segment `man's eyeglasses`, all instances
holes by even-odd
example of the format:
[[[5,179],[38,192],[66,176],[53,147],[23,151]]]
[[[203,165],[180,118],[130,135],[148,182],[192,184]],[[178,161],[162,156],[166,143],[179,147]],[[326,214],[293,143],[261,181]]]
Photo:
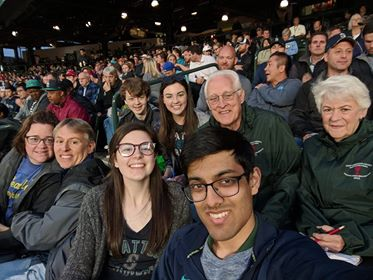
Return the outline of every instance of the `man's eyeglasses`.
[[[133,155],[135,153],[136,147],[138,148],[141,154],[146,155],[148,156],[153,154],[154,153],[156,144],[152,142],[142,142],[144,143],[136,144],[138,145],[134,144],[127,143],[119,144],[117,147],[118,152],[124,157],[129,157]]]
[[[209,184],[195,183],[197,184],[190,184],[183,188],[184,193],[189,201],[194,202],[200,202],[206,199],[207,195],[207,186],[211,186],[215,193],[221,197],[230,197],[236,195],[239,191],[239,182],[242,177],[246,175],[246,173],[241,174],[243,175],[223,178],[215,181]]]
[[[54,138],[52,137],[41,138],[37,136],[27,136],[25,137],[28,144],[33,145],[37,145],[42,141],[45,145],[50,146],[52,146],[54,142]]]
[[[230,92],[226,92],[221,95],[218,95],[214,94],[208,97],[207,100],[208,101],[210,105],[216,105],[219,101],[220,97],[221,98],[225,101],[232,101],[234,97],[234,94],[240,90],[240,88],[238,89]]]

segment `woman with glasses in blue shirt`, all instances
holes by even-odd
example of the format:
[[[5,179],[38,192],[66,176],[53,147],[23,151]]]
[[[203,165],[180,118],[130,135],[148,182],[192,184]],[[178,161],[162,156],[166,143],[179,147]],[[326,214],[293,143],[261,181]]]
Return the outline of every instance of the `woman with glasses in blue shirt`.
[[[4,279],[9,276],[7,270],[9,268],[11,272],[17,274],[24,269],[27,270],[30,265],[15,264],[7,266],[7,262],[19,259],[20,262],[24,263],[30,260],[34,263],[41,263],[37,256],[26,250],[24,246],[14,238],[10,228],[14,215],[23,211],[30,210],[39,213],[45,212],[53,203],[55,197],[60,187],[60,181],[59,168],[51,162],[54,158],[53,146],[54,140],[52,132],[58,121],[52,113],[43,111],[39,111],[32,115],[26,119],[14,139],[12,149],[3,159],[0,164],[0,278]],[[30,258],[25,258],[25,256],[30,256]]]

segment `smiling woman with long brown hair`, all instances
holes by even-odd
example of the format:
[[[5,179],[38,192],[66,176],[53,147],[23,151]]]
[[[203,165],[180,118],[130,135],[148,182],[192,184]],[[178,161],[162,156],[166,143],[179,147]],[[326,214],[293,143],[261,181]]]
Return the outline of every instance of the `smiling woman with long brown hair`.
[[[167,184],[162,180],[159,168],[156,164],[155,157],[159,150],[159,144],[153,131],[142,124],[136,123],[131,123],[118,127],[109,145],[111,170],[106,183],[87,194],[82,205],[80,220],[74,245],[62,278],[61,279],[121,279],[150,279],[156,263],[171,234],[178,228],[189,221],[189,206],[181,191],[180,185],[174,182]]]

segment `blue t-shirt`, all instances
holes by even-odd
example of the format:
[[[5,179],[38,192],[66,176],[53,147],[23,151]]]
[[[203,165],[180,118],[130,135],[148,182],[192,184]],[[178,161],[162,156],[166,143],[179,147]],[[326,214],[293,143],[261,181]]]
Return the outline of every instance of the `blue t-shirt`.
[[[7,191],[8,203],[5,218],[6,222],[9,224],[11,219],[13,216],[13,205],[16,199],[18,199],[21,194],[26,190],[33,179],[36,175],[40,172],[42,165],[36,165],[31,162],[28,157],[24,157],[21,162],[20,166],[18,168],[16,173],[9,186]]]

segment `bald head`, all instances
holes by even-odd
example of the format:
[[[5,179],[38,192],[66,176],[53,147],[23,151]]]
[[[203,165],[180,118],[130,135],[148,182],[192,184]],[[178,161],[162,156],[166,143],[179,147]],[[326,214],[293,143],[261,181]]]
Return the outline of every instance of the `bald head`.
[[[220,71],[221,70],[230,70],[234,69],[234,65],[237,63],[237,59],[234,48],[231,46],[226,45],[221,48],[219,54],[217,58],[217,63]]]

